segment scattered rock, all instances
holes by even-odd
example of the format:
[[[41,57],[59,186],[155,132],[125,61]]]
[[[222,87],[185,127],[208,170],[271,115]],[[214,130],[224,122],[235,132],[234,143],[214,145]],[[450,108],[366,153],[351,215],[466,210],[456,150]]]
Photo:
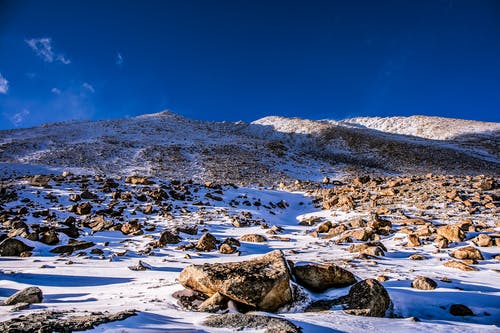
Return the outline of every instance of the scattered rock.
[[[336,287],[336,288],[343,287],[356,283],[355,276],[350,272],[338,266],[331,264],[307,264],[309,265],[298,266],[294,266],[293,273],[296,278],[298,283],[312,291],[318,292],[322,292],[328,289]]]
[[[478,269],[461,262],[453,260],[451,260],[444,263],[444,266],[450,268],[454,268],[459,269],[463,271],[478,271]]]
[[[411,234],[407,235],[407,241],[408,239],[407,246],[410,247],[416,247],[421,245],[419,237],[415,234]]]
[[[412,282],[411,286],[416,289],[425,290],[431,290],[436,289],[437,285],[437,283],[433,280],[427,277],[421,276],[417,276]]]
[[[492,238],[489,235],[485,234],[481,234],[471,240],[476,246],[485,247],[493,246],[494,243]]]
[[[75,213],[79,215],[86,215],[90,214],[92,207],[92,206],[89,202],[86,202],[76,205],[75,209]]]
[[[66,245],[58,246],[49,251],[52,253],[57,253],[61,254],[66,253],[73,253],[71,252],[82,250],[96,245],[92,242],[80,241],[74,241],[72,242],[71,242]]]
[[[385,288],[375,279],[367,279],[353,285],[349,291],[349,293],[346,297],[347,308],[345,310],[348,314],[376,317],[384,317],[391,304],[391,300]]]
[[[464,240],[465,238],[465,234],[459,225],[447,225],[445,226],[439,227],[437,230],[438,235],[439,235],[447,239],[448,241],[453,242],[460,242]]]
[[[267,238],[259,234],[247,234],[240,237],[240,241],[256,243],[261,242],[266,242],[267,240]]]
[[[196,245],[196,249],[199,251],[203,251],[208,252],[213,250],[217,248],[216,239],[213,235],[209,233],[206,233],[201,236]]]
[[[236,252],[237,250],[237,248],[229,244],[225,243],[223,243],[219,248],[219,252],[222,254],[231,254]]]
[[[210,312],[214,313],[223,310],[227,309],[229,299],[223,295],[218,292],[214,294],[203,302],[203,303],[198,306],[197,310],[201,312]]]
[[[161,234],[159,240],[158,239],[158,244],[162,247],[166,246],[168,244],[178,244],[182,240],[180,236],[177,234],[176,234],[169,230],[164,230]]]
[[[485,260],[481,252],[476,248],[472,246],[467,246],[458,249],[452,252],[452,256],[455,258],[460,259]]]
[[[37,287],[29,287],[24,289],[17,292],[8,298],[3,302],[3,305],[15,305],[21,303],[26,303],[30,304],[37,303],[41,303],[43,299],[43,294],[41,289]]]
[[[180,274],[179,280],[184,287],[202,292],[209,296],[218,292],[236,302],[245,304],[263,311],[275,311],[293,300],[292,290],[290,286],[290,273],[282,251],[273,251],[265,255],[247,261],[226,263],[219,263],[187,266]]]
[[[227,314],[215,315],[211,316],[204,321],[202,325],[218,328],[227,328],[237,330],[246,330],[251,329],[252,331],[257,329],[262,330],[266,333],[272,333],[276,332],[283,333],[300,333],[302,330],[289,321],[281,318],[272,317],[260,315],[229,313]]]
[[[139,234],[137,233],[141,232],[141,225],[138,220],[134,220],[127,222],[122,225],[120,230],[124,235]]]
[[[471,309],[466,306],[462,304],[453,304],[452,306],[451,304],[449,311],[451,315],[456,316],[474,316],[474,314]]]
[[[59,238],[57,232],[54,230],[50,230],[41,234],[39,239],[40,241],[41,242],[48,245],[56,245],[58,242],[59,244]]]

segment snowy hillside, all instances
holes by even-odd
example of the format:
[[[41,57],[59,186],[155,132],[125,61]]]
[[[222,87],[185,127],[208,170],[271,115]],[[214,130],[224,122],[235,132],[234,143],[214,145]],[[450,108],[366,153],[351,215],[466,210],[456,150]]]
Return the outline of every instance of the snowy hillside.
[[[268,117],[249,123],[211,122],[192,120],[167,112],[108,121],[84,121],[49,124],[34,128],[0,131],[0,169],[4,175],[22,174],[32,169],[35,173],[68,170],[79,173],[99,173],[111,175],[140,174],[180,179],[211,180],[248,184],[260,183],[269,185],[300,179],[318,180],[324,177],[341,178],[367,172],[374,174],[426,173],[430,171],[453,174],[497,174],[499,169],[498,131],[484,132],[486,124],[469,125],[468,128],[481,130],[481,139],[440,141],[382,132],[353,125],[349,122],[316,121],[294,118]],[[440,130],[439,137],[452,137],[458,130],[449,124],[447,134]],[[403,128],[407,122],[403,119],[399,127]],[[493,124],[494,129],[500,124]]]

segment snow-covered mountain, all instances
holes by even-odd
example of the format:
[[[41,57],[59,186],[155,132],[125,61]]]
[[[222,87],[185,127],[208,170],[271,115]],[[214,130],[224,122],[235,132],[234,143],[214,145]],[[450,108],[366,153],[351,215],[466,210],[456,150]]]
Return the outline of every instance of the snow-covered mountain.
[[[2,174],[7,176],[22,168],[22,174],[31,168],[35,172],[68,170],[81,173],[104,173],[110,175],[137,174],[183,179],[210,180],[250,184],[273,184],[294,179],[308,179],[317,180],[325,176],[336,178],[368,172],[378,174],[414,174],[432,172],[455,174],[482,173],[497,175],[500,163],[500,124],[431,117],[356,118],[343,121],[315,121],[296,118],[266,117],[250,123],[212,122],[193,120],[165,111],[160,113],[107,121],[79,121],[48,124],[32,128],[0,131],[0,161]]]

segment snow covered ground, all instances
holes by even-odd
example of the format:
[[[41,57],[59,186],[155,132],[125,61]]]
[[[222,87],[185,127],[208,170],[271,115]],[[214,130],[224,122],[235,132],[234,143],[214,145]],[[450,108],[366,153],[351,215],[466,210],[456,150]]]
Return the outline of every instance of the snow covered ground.
[[[54,247],[20,237],[18,239],[35,248],[30,258],[0,257],[0,301],[26,286],[40,286],[44,294],[43,303],[33,305],[22,313],[45,310],[102,311],[115,312],[128,309],[138,309],[138,315],[124,320],[98,326],[92,332],[225,332],[220,329],[211,329],[200,324],[210,314],[182,310],[171,293],[183,288],[176,280],[182,268],[190,264],[237,261],[248,259],[275,249],[283,250],[289,260],[296,262],[334,262],[354,273],[359,279],[374,278],[382,274],[389,278],[383,284],[393,301],[395,318],[373,318],[348,315],[340,309],[316,313],[303,313],[304,303],[274,315],[288,319],[309,332],[498,332],[500,321],[500,263],[492,257],[500,251],[500,247],[480,248],[486,258],[478,264],[479,270],[469,272],[443,267],[442,260],[449,260],[449,250],[439,251],[430,243],[417,248],[406,247],[402,239],[405,235],[398,232],[386,236],[381,240],[387,248],[385,256],[363,259],[357,258],[347,251],[348,246],[335,244],[333,239],[313,238],[310,234],[317,226],[303,226],[298,222],[312,216],[340,223],[359,217],[366,217],[370,213],[357,210],[322,210],[313,204],[313,197],[303,192],[290,192],[259,188],[223,186],[220,201],[206,196],[214,190],[203,185],[185,184],[190,193],[185,200],[168,200],[172,207],[168,218],[158,212],[146,215],[140,210],[150,203],[134,199],[149,186],[127,184],[120,180],[118,189],[132,192],[133,196],[131,202],[118,202],[115,207],[123,206],[123,221],[138,219],[144,226],[145,234],[133,236],[110,230],[94,232],[82,226],[80,239],[96,243],[95,247],[67,256],[58,256],[48,251]],[[2,211],[13,211],[27,203],[31,212],[47,210],[56,217],[51,219],[26,214],[26,223],[56,226],[68,216],[69,196],[82,191],[82,185],[100,198],[92,202],[92,212],[108,207],[112,201],[110,193],[102,192],[102,182],[94,181],[92,177],[81,179],[71,177],[63,181],[51,181],[52,188],[33,186],[24,179],[12,181],[10,189],[15,190],[18,199],[2,203]],[[238,254],[221,254],[217,251],[203,252],[177,249],[179,245],[186,245],[197,240],[207,230],[219,240],[254,233],[265,235],[269,241],[262,243],[241,243]],[[198,226],[198,235],[182,234],[181,244],[152,249],[148,255],[143,251],[163,230],[183,225]],[[232,227],[231,218],[250,211],[253,220],[264,220],[268,227],[279,226],[284,230],[272,236],[260,225],[238,228]],[[413,277],[424,274],[438,282],[438,288],[430,291],[417,290],[410,286]],[[449,314],[449,306],[456,303],[465,304],[473,310],[476,316],[458,317]],[[310,300],[330,298],[346,294],[350,287],[328,290],[322,294],[308,293]],[[0,322],[18,316],[20,312],[10,312],[10,307],[0,307]],[[127,267],[136,265],[139,260],[151,267],[145,271],[132,271]],[[498,215],[484,215],[492,228],[498,220]],[[424,254],[428,259],[416,261],[407,258],[414,253]],[[69,237],[59,232],[59,245],[67,243]],[[153,188],[171,183],[155,178]],[[286,208],[277,207],[278,202],[286,202]],[[469,239],[455,246],[472,244]],[[154,204],[152,208],[160,210],[162,206]],[[91,249],[103,250],[92,255]],[[200,200],[204,205],[192,204]]]

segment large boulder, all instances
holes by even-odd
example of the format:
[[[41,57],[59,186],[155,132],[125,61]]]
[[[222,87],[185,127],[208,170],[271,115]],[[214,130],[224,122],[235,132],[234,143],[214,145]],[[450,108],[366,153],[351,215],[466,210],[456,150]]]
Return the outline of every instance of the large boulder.
[[[338,266],[331,264],[310,264],[306,265],[293,267],[293,273],[298,283],[312,291],[321,292],[334,287],[344,287],[356,283],[355,276],[350,272]]]
[[[346,302],[347,306],[345,310],[347,313],[357,315],[375,317],[384,317],[391,304],[391,300],[385,288],[375,279],[366,279],[354,285],[350,288],[349,293],[346,297]]]
[[[43,299],[43,294],[40,288],[36,287],[29,287],[24,289],[17,292],[8,298],[3,302],[3,305],[13,305],[21,303],[26,303],[30,304],[35,303],[41,303]]]
[[[186,266],[180,274],[179,281],[183,286],[203,293],[209,296],[213,296],[217,292],[234,301],[263,311],[275,311],[293,300],[293,294],[290,285],[290,273],[284,256],[281,251],[277,250],[247,261]]]
[[[0,256],[20,256],[23,252],[27,252],[33,250],[34,248],[25,244],[21,241],[14,238],[5,238],[4,240],[0,242]]]

